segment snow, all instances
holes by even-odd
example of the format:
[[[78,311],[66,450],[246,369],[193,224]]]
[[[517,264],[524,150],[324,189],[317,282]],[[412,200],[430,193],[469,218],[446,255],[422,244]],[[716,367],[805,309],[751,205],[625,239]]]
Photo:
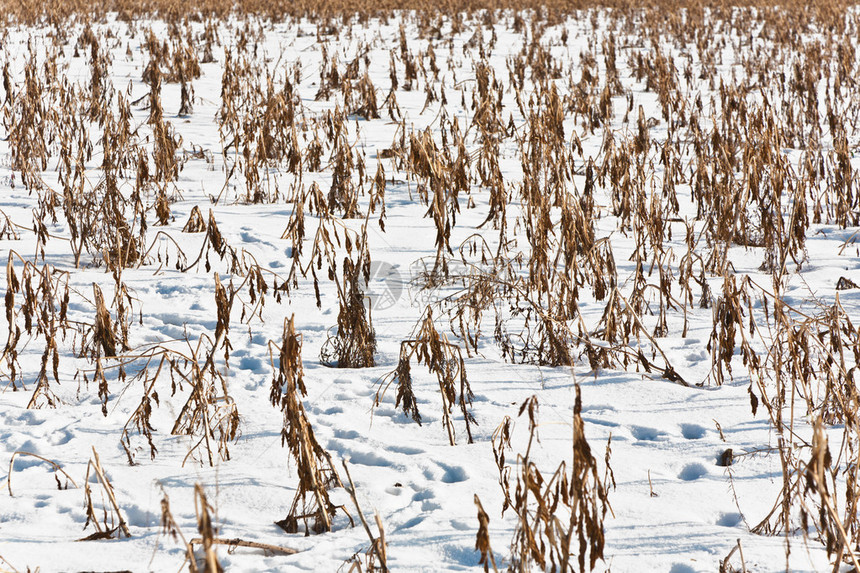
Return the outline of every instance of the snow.
[[[710,385],[712,310],[690,306],[688,335],[681,337],[684,314],[669,312],[669,334],[658,343],[690,388],[661,378],[657,373],[590,368],[585,359],[568,368],[506,363],[492,340],[493,320],[485,317],[479,355],[470,355],[451,331],[448,338],[461,347],[474,397],[474,444],[467,443],[462,416],[455,407],[456,446],[448,445],[436,377],[413,361],[411,374],[423,423],[419,426],[396,407],[393,386],[374,407],[383,379],[396,368],[401,341],[408,339],[427,306],[454,292],[450,285],[423,291],[416,286],[422,264],[433,265],[436,229],[411,180],[379,152],[390,147],[399,126],[381,110],[382,120],[349,119],[348,141],[364,154],[369,178],[381,161],[387,177],[385,229],[370,215],[366,233],[374,266],[367,289],[378,346],[374,368],[339,369],[323,366],[320,351],[337,322],[338,302],[334,285],[320,271],[321,307],[317,308],[310,274],[278,302],[270,292],[259,314],[241,316],[238,302],[231,316],[229,363],[217,352],[217,364],[240,415],[239,436],[229,444],[230,457],[209,466],[203,454],[187,455],[199,438],[169,433],[188,395],[187,387],[172,393],[168,376],[160,380],[152,417],[157,454],[151,460],[145,438],[130,430],[135,465],[130,465],[120,441],[122,429],[142,398],[144,387],[134,377],[144,363],[130,361],[125,383],[117,379],[117,359],[103,359],[110,387],[105,416],[93,376],[95,365],[77,354],[73,337],[60,341],[59,383],[51,386],[61,401],[55,408],[26,409],[39,372],[44,338],[24,335],[18,349],[21,369],[15,391],[5,361],[0,367],[0,462],[25,451],[54,461],[80,486],[57,489],[66,479],[36,457],[21,455],[0,472],[0,484],[14,495],[0,495],[0,557],[14,569],[172,571],[182,566],[185,548],[161,530],[161,505],[164,495],[185,537],[197,537],[193,486],[204,486],[219,536],[294,548],[295,556],[269,555],[258,549],[219,547],[219,562],[229,571],[335,571],[370,546],[365,531],[338,512],[332,532],[308,536],[286,534],[273,523],[288,514],[298,482],[294,462],[281,444],[282,413],[270,404],[270,386],[285,318],[295,315],[308,393],[302,400],[318,442],[331,454],[339,471],[347,461],[364,515],[378,514],[384,527],[389,567],[396,571],[478,571],[476,493],[490,516],[490,538],[499,567],[507,567],[516,515],[501,512],[503,498],[493,454],[493,432],[506,416],[516,419],[510,465],[527,443],[527,420],[517,417],[519,405],[531,395],[539,397],[539,439],[532,456],[547,473],[571,457],[575,384],[581,385],[585,434],[601,468],[608,439],[616,487],[609,491],[604,568],[614,571],[712,572],[740,540],[749,571],[818,571],[832,568],[822,545],[793,533],[787,566],[784,537],[755,535],[748,530],[771,509],[783,481],[775,434],[765,413],[751,414],[748,375],[736,354],[733,380],[721,386]],[[245,204],[243,179],[236,175],[218,202],[232,158],[223,158],[217,121],[224,56],[220,48],[193,84],[196,96],[192,115],[179,118],[179,84],[163,84],[165,117],[182,137],[182,150],[203,149],[207,157],[187,159],[179,176],[169,226],[150,228],[146,239],[157,243],[147,264],[121,271],[131,297],[130,357],[162,343],[189,352],[203,334],[213,338],[217,325],[213,273],[225,284],[242,282],[216,254],[184,272],[175,268],[178,250],[159,231],[173,238],[193,262],[206,235],[180,232],[195,205],[206,219],[210,208],[228,245],[251,253],[263,268],[286,274],[294,247],[282,237],[296,206],[282,199],[295,179],[283,169],[270,170],[283,196],[272,204]],[[51,225],[43,262],[31,227],[38,194],[26,192],[12,169],[10,143],[0,131],[0,210],[21,227],[19,240],[0,238],[0,258],[10,257],[20,277],[23,259],[68,273],[71,318],[90,324],[94,319],[92,283],[99,284],[109,304],[116,288],[113,276],[86,254],[76,269],[63,216]],[[791,265],[785,301],[800,308],[813,308],[816,298],[832,304],[840,275],[860,282],[860,261],[853,246],[836,253],[857,229],[820,223],[808,229],[807,259],[800,270]],[[263,32],[259,58],[282,86],[284,72],[301,63],[301,82],[296,84],[306,118],[321,118],[342,96],[316,102],[322,49],[310,21],[274,23],[250,21]],[[398,49],[400,23],[404,22],[411,52],[427,48],[412,19],[400,14],[386,23],[353,24],[325,44],[343,67],[367,41],[370,73],[380,103],[388,92],[389,51]],[[77,542],[86,535],[83,481],[95,449],[132,533],[129,539]],[[113,30],[111,81],[133,101],[149,93],[141,78],[148,56],[140,44],[149,25],[164,38],[164,22],[135,22],[133,35],[123,22],[94,24],[97,33]],[[451,43],[436,42],[435,50],[448,101],[447,115],[469,126],[476,50],[464,47],[475,29],[468,26]],[[635,131],[635,108],[642,103],[647,117],[661,118],[657,97],[632,76],[627,53],[649,50],[619,31],[619,77],[635,98],[630,124],[622,124],[627,98],[615,96],[612,130],[620,135]],[[623,292],[632,288],[634,238],[619,231],[607,188],[598,187],[597,235],[611,239]],[[588,17],[567,19],[568,45],[559,43],[560,25],[545,35],[554,57],[576,69],[584,49],[596,51],[601,79],[606,69]],[[488,192],[472,185],[473,209],[463,196],[450,242],[453,247],[478,232],[494,245],[499,232],[481,224],[488,215]],[[41,54],[51,45],[51,28],[10,27],[5,49],[16,86],[21,86],[30,37]],[[412,92],[396,91],[400,109],[414,133],[430,127],[439,145],[439,101],[424,108],[423,78]],[[509,29],[509,15],[496,24],[498,39],[487,60],[506,86],[508,58],[520,52],[523,38]],[[735,271],[769,285],[769,275],[760,271],[761,250],[735,246],[729,255]],[[78,25],[63,48],[61,73],[72,82],[89,85],[88,56],[72,57]],[[590,132],[566,117],[565,131],[580,136],[584,159],[601,153],[603,128]],[[509,188],[523,176],[516,144],[509,140],[501,147],[501,166]],[[579,310],[595,325],[605,307],[584,288]],[[521,129],[525,122],[510,91],[505,91],[503,115]],[[686,251],[684,221],[675,221],[669,243],[678,258]],[[315,180],[326,193],[332,176],[326,152],[323,172],[302,174],[306,188]],[[234,46],[241,21],[219,23],[223,46]],[[857,324],[860,293],[841,291],[841,302]],[[688,188],[679,191],[682,213],[691,220],[696,211]],[[146,136],[148,110],[133,105],[134,123]],[[729,79],[736,61],[729,46],[718,73]],[[719,96],[699,79],[689,98]],[[331,497],[357,515],[347,491],[335,489]],[[98,143],[87,174],[97,183],[101,157]],[[306,258],[318,219],[306,213]],[[50,188],[57,182],[57,161],[52,159],[43,179]],[[729,468],[719,464],[726,448],[743,455]],[[797,412],[797,430],[808,436],[810,416]],[[650,133],[659,142],[667,136],[662,120]],[[713,294],[721,292],[722,277],[709,277]],[[517,212],[515,199],[507,208],[511,229]],[[680,63],[683,47],[664,46]],[[523,228],[518,229],[519,249],[527,248]],[[101,490],[91,479],[98,512]],[[361,212],[368,210],[368,195],[359,198]],[[364,219],[343,222],[358,231]],[[437,317],[437,328],[447,331],[447,319]],[[96,126],[90,130],[94,144],[102,136]],[[477,149],[474,129],[466,140]],[[0,339],[9,334],[2,320]]]

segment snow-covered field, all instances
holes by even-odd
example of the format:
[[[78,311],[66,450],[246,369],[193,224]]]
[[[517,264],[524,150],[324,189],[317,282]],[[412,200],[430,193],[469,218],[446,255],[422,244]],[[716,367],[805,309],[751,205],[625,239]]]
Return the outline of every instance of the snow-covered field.
[[[187,566],[185,545],[163,529],[164,499],[185,539],[199,538],[197,483],[208,500],[215,537],[291,548],[296,554],[274,554],[255,547],[216,546],[217,559],[227,571],[366,570],[370,539],[346,487],[328,489],[336,509],[328,533],[287,533],[275,524],[290,514],[299,484],[299,464],[282,441],[285,414],[274,389],[287,319],[294,318],[305,384],[304,418],[345,484],[345,461],[373,537],[383,528],[388,569],[408,571],[479,571],[477,495],[489,518],[489,538],[497,568],[519,567],[510,548],[519,524],[516,506],[502,512],[497,428],[510,416],[513,430],[505,461],[513,499],[529,441],[528,398],[537,397],[536,438],[527,455],[547,480],[563,460],[569,477],[580,418],[596,465],[588,486],[608,492],[601,571],[714,571],[740,542],[725,570],[824,571],[857,544],[857,513],[850,496],[858,449],[853,382],[860,308],[858,251],[858,98],[855,11],[845,13],[843,30],[758,19],[750,11],[663,21],[656,12],[619,14],[596,10],[547,21],[528,13],[462,16],[397,13],[387,19],[272,22],[251,17],[197,21],[134,20],[4,28],[0,64],[4,66],[0,160],[0,255],[7,264],[0,390],[0,571],[172,571]],[[451,446],[438,377],[412,355],[411,379],[420,426],[398,401],[397,358],[429,315],[448,353],[439,372],[464,367],[472,403],[454,372]],[[784,478],[796,481],[814,457],[813,425],[821,414],[832,452],[832,499],[822,502],[806,473],[791,498],[789,532],[752,533],[779,500]],[[367,273],[351,281],[376,334],[373,366],[334,368],[340,311],[350,295],[349,268],[357,262]],[[815,527],[832,505],[850,542],[829,556]],[[170,77],[184,48],[200,75],[185,70],[193,107],[180,115],[182,83]],[[160,124],[145,69],[163,43]],[[740,290],[740,328],[731,331],[729,277]],[[807,333],[805,369],[782,352]],[[540,345],[552,324],[569,361]],[[178,143],[174,178],[160,136]],[[129,535],[93,466],[99,460]],[[828,312],[843,336],[839,349],[826,329]],[[553,511],[566,531],[570,514],[561,503]],[[196,209],[201,217],[198,233],[185,228]],[[135,255],[117,265],[116,243]],[[745,342],[762,367],[750,373]],[[570,567],[578,570],[579,543],[574,537]],[[100,295],[111,320],[97,319]],[[134,422],[141,409],[151,409],[149,422]],[[520,511],[537,515],[534,497]],[[582,415],[573,412],[579,386]]]

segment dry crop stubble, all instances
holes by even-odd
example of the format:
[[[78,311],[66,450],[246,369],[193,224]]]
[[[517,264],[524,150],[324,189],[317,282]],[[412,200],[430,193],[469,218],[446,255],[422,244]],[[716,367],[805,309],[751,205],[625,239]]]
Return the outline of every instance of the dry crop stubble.
[[[162,0],[110,3],[5,3],[7,23],[38,24],[54,36],[27,42],[27,63],[4,50],[2,111],[11,178],[29,195],[26,221],[14,205],[0,212],[0,237],[33,246],[32,258],[10,251],[6,271],[6,343],[1,365],[12,389],[34,380],[27,407],[65,406],[57,393],[65,370],[93,385],[105,417],[121,383],[135,385],[138,395],[119,434],[130,464],[138,463],[138,436],[153,459],[163,439],[152,420],[155,407],[176,408],[172,433],[190,436],[186,459],[226,463],[243,428],[236,391],[226,383],[238,323],[279,324],[288,306],[337,297],[337,321],[321,350],[320,362],[342,368],[370,368],[393,358],[379,349],[399,344],[394,405],[419,422],[417,397],[427,385],[411,372],[412,357],[436,376],[448,442],[456,443],[452,413],[456,403],[471,443],[488,437],[473,431],[472,391],[465,375],[471,357],[497,350],[504,362],[632,371],[682,384],[696,383],[668,347],[694,330],[708,338],[708,384],[746,386],[753,417],[762,406],[777,436],[782,487],[777,502],[755,532],[785,534],[787,556],[798,523],[823,547],[834,566],[853,560],[857,545],[855,375],[860,354],[853,301],[830,296],[813,310],[788,289],[787,277],[817,263],[807,254],[813,233],[847,230],[841,251],[854,243],[860,197],[856,174],[857,58],[850,38],[858,23],[846,3],[731,6],[722,2],[684,2],[685,12],[666,11],[665,3],[606,2],[606,12],[575,2],[442,2],[433,13],[411,2],[232,3],[209,0],[181,6]],[[541,471],[525,452],[516,477],[527,485],[517,499],[518,528],[512,553],[515,563],[572,569],[570,544],[579,538],[578,570],[593,569],[604,548],[605,491],[586,443],[579,395],[573,405],[575,463],[530,490]],[[383,260],[368,239],[367,224],[377,213],[381,232],[414,204],[435,239],[419,287],[445,293],[419,316],[415,336],[389,340],[375,329],[366,297],[371,261]],[[283,439],[299,468],[299,483],[286,530],[332,531],[335,508],[326,491],[339,482],[332,456],[317,442],[310,425],[298,327],[292,318],[284,323],[270,399],[283,413]],[[206,280],[210,326],[199,338],[141,344],[150,307],[135,297],[136,270],[166,271],[172,256],[178,273],[226,271]],[[236,233],[228,211],[292,205],[282,222],[289,256],[287,277],[258,262],[255,232]],[[275,21],[297,22],[294,41],[308,35],[318,67],[272,57],[265,39]],[[215,108],[216,154],[187,139],[186,125]],[[205,495],[194,489],[207,570],[218,570]],[[113,85],[124,53],[146,87],[139,99]],[[204,161],[221,187],[194,196],[185,173]],[[476,497],[482,565],[496,567],[487,530],[489,517]],[[559,503],[588,520],[562,524],[531,508]],[[366,134],[382,124],[388,147],[378,149],[375,172],[367,163]],[[220,71],[220,94],[211,105],[199,90],[205,69]],[[103,282],[77,281],[97,265],[113,273],[113,297]],[[369,532],[373,559],[386,569],[386,544],[380,521],[378,539]],[[181,236],[172,218],[186,195],[195,202]],[[370,21],[393,22],[391,38],[360,34]],[[560,543],[547,553],[530,546],[540,530]],[[79,80],[68,70],[69,51],[82,67]],[[371,65],[371,53],[389,60],[385,70]],[[184,251],[199,244],[201,252],[189,264]],[[500,35],[520,43],[508,53]],[[827,446],[842,432],[840,450]]]

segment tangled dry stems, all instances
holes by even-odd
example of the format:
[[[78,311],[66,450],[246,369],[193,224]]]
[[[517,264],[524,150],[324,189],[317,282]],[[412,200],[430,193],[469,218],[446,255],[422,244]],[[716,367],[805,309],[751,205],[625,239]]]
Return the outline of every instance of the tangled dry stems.
[[[509,362],[630,369],[687,384],[659,342],[701,308],[712,309],[710,384],[748,381],[752,414],[764,408],[777,435],[783,484],[773,511],[753,530],[788,536],[799,524],[822,542],[835,564],[854,558],[860,536],[855,495],[858,332],[838,298],[813,313],[788,305],[784,292],[788,272],[805,267],[810,225],[858,226],[860,191],[851,161],[856,111],[856,55],[848,39],[857,26],[846,3],[684,2],[685,12],[666,14],[661,2],[606,1],[614,26],[595,32],[577,67],[554,56],[545,40],[549,29],[592,4],[479,1],[436,4],[434,13],[410,2],[192,2],[181,10],[172,1],[3,3],[6,21],[48,26],[85,58],[88,72],[80,83],[63,80],[61,41],[43,48],[28,44],[29,63],[14,71],[4,53],[2,114],[16,180],[36,198],[32,227],[19,224],[0,211],[0,238],[17,241],[32,229],[36,247],[32,260],[10,250],[6,270],[4,373],[14,391],[24,382],[18,353],[35,339],[45,344],[28,407],[60,406],[61,357],[69,347],[88,363],[75,377],[95,384],[105,416],[114,380],[125,382],[131,365],[144,393],[121,433],[129,463],[136,463],[135,433],[154,458],[158,436],[151,417],[168,393],[184,401],[171,433],[192,435],[190,454],[214,464],[216,454],[226,460],[241,427],[222,369],[229,365],[234,304],[241,306],[241,322],[262,317],[262,306],[312,282],[318,307],[326,278],[338,294],[338,321],[321,357],[326,364],[350,369],[376,365],[376,336],[366,295],[372,259],[366,230],[372,213],[385,232],[387,172],[383,160],[406,175],[435,230],[435,255],[426,261],[418,287],[449,290],[421,319],[415,336],[402,342],[398,365],[386,383],[397,383],[395,404],[420,423],[410,364],[414,357],[437,377],[447,438],[454,445],[453,407],[457,403],[471,443],[471,395],[464,356],[484,351],[489,338]],[[390,18],[392,9],[418,9],[401,24],[397,47],[390,47],[390,88],[370,79],[366,44],[345,61],[323,47],[316,99],[334,104],[326,114],[312,115],[302,105],[300,62],[276,72],[256,57],[262,31],[249,22],[314,16],[319,40],[340,24]],[[569,546],[547,553],[534,550],[528,532],[539,526],[590,546],[578,553],[580,571],[601,556],[605,496],[582,433],[573,443],[585,465],[554,473],[544,490],[506,497],[523,525],[514,552],[520,561],[569,566]],[[163,83],[181,84],[179,116],[196,114],[193,82],[223,48],[219,131],[225,182],[206,218],[195,204],[182,231],[202,234],[200,252],[191,263],[169,231],[184,162],[213,159],[182,141],[162,104]],[[123,269],[171,262],[182,272],[225,270],[239,285],[214,273],[215,330],[193,343],[134,349],[134,296],[123,280]],[[283,440],[299,467],[300,482],[287,529],[312,519],[314,531],[330,530],[334,509],[325,492],[338,479],[330,457],[317,443],[301,402],[304,390],[300,342],[292,318],[285,326],[270,399],[284,414]],[[217,225],[215,207],[228,200],[251,204],[287,202],[294,206],[282,238],[293,245],[286,277],[260,266],[248,251],[231,246]],[[144,31],[146,96],[135,102],[112,84],[109,39],[99,26],[109,10],[129,24],[152,14],[167,21],[168,39]],[[92,300],[69,287],[70,273],[44,262],[53,223],[63,221],[74,266],[103,266],[113,276],[113,294],[94,282]],[[349,128],[354,117],[373,122],[385,113],[398,127],[390,147],[380,151],[374,176]],[[474,79],[448,84],[436,59],[445,47],[443,28],[469,37],[462,50],[473,59]],[[771,51],[733,36],[742,77],[720,75],[719,26],[760,27]],[[562,525],[530,510],[562,490],[595,503],[569,508],[589,521]],[[397,92],[423,90],[426,110],[440,106],[434,129],[411,129],[397,101]],[[523,49],[498,70],[489,64],[500,22],[524,38]],[[760,272],[773,278],[767,288],[736,272],[728,254],[739,246],[760,257]],[[618,72],[625,56],[633,77],[656,97],[661,118],[648,117]],[[482,200],[488,210],[479,234],[460,241],[456,217]],[[608,218],[634,245],[627,261],[618,261],[602,225]],[[230,46],[219,35],[219,21],[231,13],[247,24]],[[587,157],[570,119],[588,135],[603,133],[598,155]],[[523,178],[507,181],[502,165],[505,152],[514,149]],[[799,440],[792,407],[813,419],[811,440]],[[685,59],[670,54],[661,39],[672,38],[696,53]],[[678,191],[688,189],[696,217],[683,220]],[[467,121],[443,112],[458,90]],[[528,484],[539,475],[525,452],[519,479]],[[579,308],[585,298],[604,305],[598,321]],[[69,318],[71,301],[86,303],[90,319]],[[842,430],[839,451],[829,451],[826,428]],[[683,224],[685,253],[674,252],[672,234]],[[796,39],[816,28],[830,33],[801,46]],[[145,105],[149,116],[140,126],[132,120],[135,105]],[[484,562],[494,564],[486,535],[478,540]],[[61,29],[72,20],[85,25],[76,39]],[[438,330],[434,318],[447,318],[453,338]],[[622,99],[625,130],[612,129]],[[642,49],[630,51],[618,38],[635,38]],[[783,148],[800,149],[801,160],[792,164]],[[784,63],[790,74],[772,72],[769,61]],[[497,450],[502,484],[511,477]],[[406,24],[416,27],[422,45],[407,36]],[[509,93],[521,122],[502,103]],[[146,236],[152,221],[161,228],[154,238]],[[478,501],[480,528],[488,520]],[[709,95],[693,95],[706,81]],[[359,232],[348,221],[365,218]],[[57,184],[44,176],[55,166]]]

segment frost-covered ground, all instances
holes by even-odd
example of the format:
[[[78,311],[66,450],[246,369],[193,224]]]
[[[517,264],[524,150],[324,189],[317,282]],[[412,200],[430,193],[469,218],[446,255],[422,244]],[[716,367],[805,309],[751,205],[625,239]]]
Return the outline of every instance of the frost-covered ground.
[[[374,212],[365,226],[374,275],[367,287],[378,347],[374,368],[342,369],[323,366],[319,352],[337,324],[338,299],[322,268],[318,308],[310,274],[277,301],[270,291],[255,316],[246,290],[231,314],[229,364],[220,350],[214,356],[240,416],[237,438],[229,443],[229,461],[216,453],[211,468],[202,449],[188,455],[201,438],[169,432],[189,394],[187,386],[172,395],[169,375],[156,380],[160,400],[152,405],[154,458],[144,437],[131,430],[132,466],[121,442],[121,431],[140,402],[145,385],[133,377],[143,365],[133,358],[160,344],[190,352],[202,334],[216,336],[215,272],[224,284],[243,282],[216,254],[183,272],[174,268],[180,247],[192,263],[205,235],[181,232],[195,205],[207,220],[210,208],[226,244],[252,255],[271,281],[290,269],[294,245],[282,237],[294,214],[297,179],[283,165],[267,171],[281,193],[272,203],[248,204],[241,173],[224,182],[235,157],[224,157],[218,122],[226,48],[233,51],[244,22],[220,22],[213,62],[200,63],[192,114],[178,117],[180,86],[163,83],[164,116],[182,138],[183,167],[170,191],[170,224],[156,227],[152,208],[146,240],[155,244],[146,261],[121,271],[131,310],[129,349],[118,358],[101,358],[109,389],[104,415],[92,361],[77,354],[80,335],[58,340],[57,405],[27,409],[41,366],[45,338],[24,333],[18,345],[17,379],[13,385],[7,359],[0,366],[0,558],[0,569],[173,571],[183,565],[184,547],[161,530],[162,500],[167,494],[174,517],[187,539],[197,536],[193,486],[201,483],[211,504],[218,536],[294,548],[296,555],[268,555],[256,548],[218,549],[219,562],[229,571],[337,570],[370,545],[366,533],[338,512],[332,532],[308,536],[287,534],[274,524],[289,513],[297,482],[295,464],[281,443],[282,412],[270,404],[270,388],[285,319],[293,315],[302,343],[307,416],[318,440],[340,468],[347,461],[366,517],[378,513],[384,527],[389,568],[402,571],[478,570],[476,493],[490,517],[489,535],[499,568],[507,567],[516,515],[500,512],[503,498],[492,446],[493,433],[507,415],[516,421],[510,464],[527,442],[527,421],[516,414],[521,403],[534,394],[539,400],[539,439],[531,455],[548,474],[571,456],[575,383],[581,387],[586,437],[602,470],[608,438],[616,487],[610,489],[604,567],[616,571],[714,571],[740,539],[748,571],[817,571],[831,568],[822,545],[793,531],[788,566],[783,536],[757,536],[748,531],[774,506],[782,481],[782,468],[768,414],[751,412],[748,374],[736,355],[734,379],[718,386],[711,381],[713,309],[689,305],[685,337],[683,312],[671,311],[659,346],[688,387],[635,368],[593,370],[584,358],[569,368],[507,363],[493,340],[493,318],[485,318],[478,352],[465,357],[465,367],[473,392],[474,444],[467,443],[461,414],[454,408],[457,446],[448,445],[436,376],[413,362],[413,385],[423,420],[420,427],[396,407],[393,385],[374,408],[381,381],[397,366],[400,342],[408,338],[427,307],[455,291],[453,285],[421,290],[421,261],[436,257],[436,229],[417,187],[385,152],[401,134],[382,103],[389,91],[389,58],[400,57],[401,25],[411,53],[424,52],[425,73],[431,77],[427,46],[411,17],[352,24],[321,38],[314,22],[251,23],[245,40],[257,44],[256,62],[273,74],[275,89],[282,89],[286,71],[301,102],[298,124],[303,153],[314,133],[308,125],[343,101],[339,91],[317,101],[323,46],[343,69],[355,58],[376,87],[381,119],[349,116],[347,139],[372,180],[380,163],[386,175],[384,230]],[[479,46],[503,87],[502,119],[522,131],[527,123],[510,87],[509,64],[523,47],[508,14],[477,38],[474,25],[454,34],[447,19],[434,46],[438,91],[443,85],[447,103],[427,100],[424,75],[406,92],[403,60],[396,63],[401,83],[395,94],[406,127],[416,133],[429,127],[440,146],[440,116],[457,119],[472,155],[479,147],[472,100]],[[87,252],[76,269],[61,208],[40,257],[32,228],[39,192],[28,192],[13,169],[9,140],[0,143],[0,209],[17,228],[18,238],[0,237],[0,255],[21,277],[24,259],[69,275],[69,316],[80,323],[94,322],[93,282],[99,284],[109,304],[114,298],[115,278]],[[833,303],[839,277],[860,281],[855,247],[839,248],[857,228],[820,224],[810,226],[802,271],[790,262],[783,289],[784,300],[800,308]],[[150,24],[158,38],[167,38],[163,22],[111,22],[93,26],[112,55],[108,76],[130,103],[143,147],[149,150],[148,87],[141,79],[149,54],[141,45]],[[540,40],[565,71],[555,83],[563,94],[579,81],[585,51],[595,54],[601,82],[605,72],[603,17],[597,13],[548,28]],[[626,123],[627,94],[613,96],[611,129],[620,139],[635,132],[638,105],[653,122],[649,136],[659,144],[667,135],[656,93],[631,73],[630,55],[652,49],[631,31],[617,31],[619,78],[634,103]],[[95,449],[130,528],[131,538],[86,542],[83,481]],[[611,241],[621,290],[630,293],[635,236],[620,229],[607,185],[598,184],[596,234]],[[477,232],[495,248],[499,233],[486,224],[490,194],[476,182],[460,205],[449,243],[454,247]],[[42,55],[56,36],[47,28],[9,27],[2,46],[16,93],[23,88],[29,41]],[[516,187],[522,176],[519,147],[511,137],[500,144],[500,166],[509,196],[509,234],[529,258]],[[588,130],[569,113],[563,125],[569,141],[576,132],[583,148],[570,185],[583,188],[585,159],[602,157],[605,129]],[[85,89],[91,79],[89,49],[75,51],[80,25],[61,40],[63,77]],[[680,215],[669,222],[676,265],[685,251],[685,223],[697,215],[688,185],[678,185]],[[761,272],[762,250],[735,245],[729,255],[733,272],[770,285],[770,274]],[[702,67],[698,56],[690,58],[689,106],[699,96],[704,101],[703,124],[720,86],[696,79]],[[319,172],[302,172],[304,189],[316,181],[325,194],[333,183],[328,142]],[[584,287],[578,310],[596,326],[605,306]],[[94,185],[100,180],[102,129],[90,126],[94,149],[87,173]],[[736,60],[729,31],[721,62],[709,64],[728,82]],[[5,463],[16,452],[28,452],[56,462],[80,487],[57,488],[67,479],[40,459],[21,454],[7,470]],[[845,290],[839,299],[858,323],[858,290]],[[57,155],[42,174],[45,187],[59,190]],[[306,212],[305,258],[309,254],[318,218]],[[686,48],[668,43],[663,48],[682,69]],[[357,515],[346,491],[336,488],[332,497]],[[810,418],[797,409],[797,432],[808,434]],[[719,463],[727,447],[737,456],[730,470]],[[714,298],[722,291],[722,277],[709,276]],[[117,379],[119,362],[129,361],[126,382]],[[90,479],[100,519],[101,487]],[[127,196],[134,184],[133,169],[122,182]],[[370,193],[358,197],[361,212],[369,209]],[[343,223],[357,231],[365,221],[360,217]],[[784,150],[791,161],[800,161],[800,150]],[[436,317],[438,329],[448,332],[448,320]],[[652,164],[660,162],[656,144],[650,153]],[[147,191],[142,201],[151,207],[155,196]],[[3,320],[0,337],[6,339],[10,325]],[[644,315],[650,332],[657,317]]]

